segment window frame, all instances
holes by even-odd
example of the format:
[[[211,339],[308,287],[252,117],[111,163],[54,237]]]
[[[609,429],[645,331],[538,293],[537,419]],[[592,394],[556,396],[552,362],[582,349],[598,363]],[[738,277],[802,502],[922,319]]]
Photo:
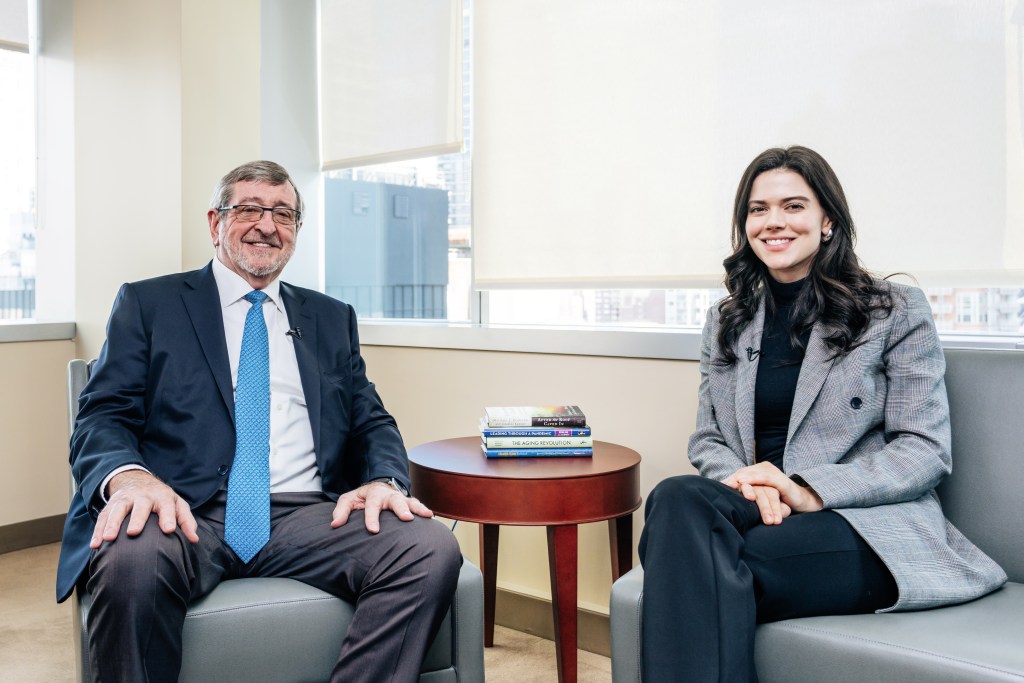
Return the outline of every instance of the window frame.
[[[444,321],[415,321],[404,319],[359,319],[359,332],[362,345],[377,346],[469,350],[694,361],[700,360],[701,329],[673,327],[653,328],[596,326],[590,327],[493,324],[487,321],[487,291],[477,291],[471,297],[471,313],[477,322],[455,323]],[[967,348],[1024,350],[1024,334],[991,334],[939,333],[942,348]]]

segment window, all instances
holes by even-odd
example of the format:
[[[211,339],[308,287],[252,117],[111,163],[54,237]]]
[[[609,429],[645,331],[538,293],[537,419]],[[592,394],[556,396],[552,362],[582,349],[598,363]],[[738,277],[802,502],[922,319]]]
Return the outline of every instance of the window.
[[[470,255],[470,160],[468,152],[405,162],[327,172],[324,178],[324,231],[325,293],[353,305],[361,318],[398,318],[466,321],[470,319],[471,264]]]
[[[342,129],[336,139],[371,138],[364,149],[343,154],[322,151],[322,163],[328,168],[348,162],[332,160],[341,157],[404,157],[425,146],[444,146],[444,139],[461,138],[461,152],[324,172],[324,292],[353,305],[361,318],[394,318],[466,321],[471,319],[471,106],[472,0],[452,3],[449,16],[443,3],[415,3],[407,7],[423,13],[409,20],[445,33],[447,16],[456,24],[445,37],[422,52],[437,54],[460,48],[459,55],[420,76],[415,67],[391,58],[386,45],[368,44],[358,58],[351,57],[351,47],[334,75],[322,76],[321,89],[338,82],[340,91],[359,80],[348,72],[383,74],[379,80],[391,78],[396,86],[432,78],[436,90],[450,73],[461,74],[461,97],[453,103],[440,96],[418,104],[394,103],[385,92],[378,110],[404,109],[417,106],[435,110],[437,122],[417,140],[441,140],[441,145],[398,144],[398,150],[390,149],[403,127],[392,121],[376,121],[364,136],[352,136]],[[327,7],[339,25],[351,24],[353,11],[377,12],[373,6],[354,7],[350,5]],[[452,136],[449,123],[460,120],[462,129]],[[390,37],[398,42],[410,39],[405,33]],[[399,131],[388,135],[380,131],[389,125]],[[326,45],[322,54],[331,54],[336,46]],[[446,40],[460,34],[461,40]]]
[[[726,294],[718,283],[721,260],[728,252],[728,210],[739,172],[752,155],[770,144],[810,143],[834,163],[853,200],[860,234],[859,256],[875,271],[906,270],[921,279],[940,332],[1019,335],[1024,329],[1024,290],[1020,286],[1024,237],[1012,190],[1024,165],[1017,84],[1024,78],[1003,42],[1007,22],[1000,1],[986,0],[968,8],[941,0],[924,2],[933,12],[925,31],[917,9],[838,5],[823,15],[809,3],[724,16],[709,3],[685,5],[568,2],[556,6],[539,0],[479,5],[474,29],[472,0],[463,0],[463,153],[327,173],[325,210],[326,290],[354,304],[362,317],[442,319],[496,324],[700,329],[709,307]],[[779,72],[809,84],[785,102],[794,108],[751,119],[734,100]],[[764,37],[760,21],[781,27],[791,22],[850,27],[837,64],[808,63],[804,55],[835,40],[833,31],[807,30],[796,43],[778,44]],[[970,207],[946,204],[923,220],[916,197],[950,196],[952,180],[987,187],[984,215],[959,216]],[[977,172],[951,180],[938,139],[966,155]],[[970,250],[941,231],[977,223]],[[866,140],[884,159],[885,174],[878,159],[864,164]],[[980,142],[967,133],[949,139],[946,131],[989,131]],[[935,49],[933,30],[956,38]],[[862,103],[895,99],[883,113]],[[475,169],[475,216],[470,203],[470,169]],[[729,44],[747,56],[731,57],[720,45]],[[951,119],[978,121],[979,126],[947,125]],[[686,63],[702,63],[707,69],[680,70]],[[576,22],[586,31],[561,29]]]
[[[21,319],[34,317],[36,311],[35,294],[36,261],[35,182],[35,143],[34,70],[32,57],[26,52],[0,48],[0,92],[4,92],[4,103],[0,110],[0,144],[4,159],[0,169],[0,319]]]
[[[602,289],[596,290],[495,290],[488,294],[488,322],[500,324],[558,325],[567,326],[653,327],[703,328],[709,307],[726,295],[725,289]]]
[[[1024,216],[1014,199],[1024,167],[1019,33],[999,0],[985,0],[971,5],[935,0],[914,5],[830,4],[800,2],[731,11],[715,3],[650,4],[523,1],[479,5],[476,102],[475,284],[489,288],[489,322],[549,321],[563,315],[568,324],[656,324],[658,318],[690,325],[700,302],[681,304],[665,290],[607,289],[588,294],[557,287],[636,287],[629,283],[714,287],[728,249],[728,210],[741,168],[760,150],[772,145],[807,144],[821,151],[836,168],[852,200],[860,236],[858,252],[868,267],[880,272],[909,271],[931,295],[935,286],[950,291],[932,297],[940,330],[990,334],[1021,333],[1020,285],[1024,284]],[[776,90],[787,93],[774,105],[750,117],[750,98]],[[985,196],[982,210],[942,199],[953,196]],[[770,39],[774,28],[798,38],[780,42]],[[971,173],[951,172],[948,160],[955,149],[958,169],[971,168]],[[827,63],[805,59],[814,52],[829,52]],[[715,301],[713,290],[693,290],[695,297]],[[962,226],[972,226],[966,243]]]
[[[927,290],[938,330],[951,333],[966,332],[974,334],[1018,334],[1024,331],[1024,288],[953,288],[944,290]]]

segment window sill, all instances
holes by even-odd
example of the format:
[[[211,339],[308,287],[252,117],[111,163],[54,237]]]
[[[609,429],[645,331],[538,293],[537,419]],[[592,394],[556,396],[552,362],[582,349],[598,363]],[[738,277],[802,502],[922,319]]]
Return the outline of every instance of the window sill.
[[[481,325],[438,322],[363,320],[359,324],[361,343],[367,345],[557,354],[680,360],[699,360],[701,330],[680,328],[598,328],[498,325]]]
[[[699,361],[701,330],[693,328],[596,328],[496,325],[398,320],[360,320],[359,325],[361,343],[365,345],[467,350],[599,356]],[[966,335],[949,333],[939,335],[944,348],[1024,349],[1024,335]]]
[[[71,340],[75,338],[76,326],[74,322],[42,322],[34,320],[26,320],[8,321],[0,321],[0,343],[25,342],[64,340]]]

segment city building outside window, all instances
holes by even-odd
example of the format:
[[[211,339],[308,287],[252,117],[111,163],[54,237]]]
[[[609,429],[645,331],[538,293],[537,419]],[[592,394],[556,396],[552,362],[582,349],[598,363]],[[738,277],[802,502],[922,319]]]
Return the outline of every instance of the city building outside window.
[[[324,174],[324,248],[326,293],[353,305],[361,319],[388,318],[469,321],[471,317],[471,192],[472,0],[463,0],[462,78],[463,82],[463,150],[459,153],[374,166],[329,171]]]
[[[0,319],[27,319],[35,316],[36,234],[35,208],[36,204],[34,69],[31,55],[17,50],[0,48],[0,92],[4,92],[4,103],[0,110],[0,149],[4,150],[0,173]]]

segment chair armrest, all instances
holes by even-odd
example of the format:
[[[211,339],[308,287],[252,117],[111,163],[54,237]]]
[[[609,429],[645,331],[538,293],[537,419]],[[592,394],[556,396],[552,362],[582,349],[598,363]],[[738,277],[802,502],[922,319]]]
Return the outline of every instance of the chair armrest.
[[[641,679],[641,656],[643,577],[643,569],[638,566],[622,576],[612,585],[610,606],[611,650],[612,677],[613,683],[639,683]]]
[[[455,595],[452,603],[454,664],[460,680],[471,681],[484,681],[484,660],[483,637],[484,628],[483,591],[483,581],[481,572],[477,566],[464,558]]]

